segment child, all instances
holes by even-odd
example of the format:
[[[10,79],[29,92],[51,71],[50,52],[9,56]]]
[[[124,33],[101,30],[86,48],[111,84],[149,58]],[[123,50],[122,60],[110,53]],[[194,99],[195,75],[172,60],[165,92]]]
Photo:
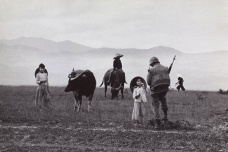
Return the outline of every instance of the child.
[[[181,75],[178,75],[178,82],[176,83],[177,87],[176,87],[178,90],[178,92],[181,88],[184,92],[185,90],[185,89],[183,85],[184,80],[183,79]]]
[[[138,79],[136,83],[137,85],[134,90],[133,93],[134,105],[132,115],[132,120],[136,122],[135,123],[139,124],[143,124],[145,113],[145,107],[144,102],[147,102],[146,96],[146,92],[145,90],[141,79]]]
[[[37,96],[36,98],[35,105],[41,107],[41,105],[45,107],[47,107],[47,102],[49,98],[50,94],[49,95],[49,91],[48,76],[46,72],[45,74],[45,66],[44,64],[40,64],[39,69],[39,73],[36,74],[36,83],[39,85],[37,89],[36,96]]]

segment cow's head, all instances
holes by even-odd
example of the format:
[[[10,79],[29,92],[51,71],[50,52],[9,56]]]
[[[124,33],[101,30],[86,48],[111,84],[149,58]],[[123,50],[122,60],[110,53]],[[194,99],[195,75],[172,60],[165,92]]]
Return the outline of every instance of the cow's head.
[[[119,75],[115,72],[113,72],[112,79],[111,87],[112,99],[116,98],[118,96],[119,90],[123,87],[121,81],[120,75]]]
[[[74,68],[72,71],[68,76],[69,79],[68,84],[64,91],[67,92],[72,91],[76,91],[77,89],[77,85],[78,87],[77,83],[78,84],[80,80],[79,80],[82,75],[83,74],[81,70],[78,70],[74,71]]]

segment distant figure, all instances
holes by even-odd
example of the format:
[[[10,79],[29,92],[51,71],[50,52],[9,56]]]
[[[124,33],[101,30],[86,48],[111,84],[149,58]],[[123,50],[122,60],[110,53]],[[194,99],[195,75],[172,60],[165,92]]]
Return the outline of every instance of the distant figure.
[[[110,80],[110,78],[113,72],[113,71],[118,70],[122,70],[123,72],[122,67],[122,63],[120,59],[122,56],[123,58],[123,55],[118,53],[116,53],[116,56],[112,59],[114,59],[113,64],[113,70],[110,74],[108,83],[110,83],[111,78]],[[124,78],[124,82],[127,83],[125,79],[125,75]]]
[[[114,70],[117,69],[122,69],[122,63],[120,59],[122,56],[123,58],[123,55],[116,53],[116,56],[114,57],[113,66]]]
[[[178,82],[176,83],[177,87],[176,87],[178,91],[181,89],[184,91],[185,91],[185,89],[183,85],[184,80],[183,79],[181,75],[178,75]]]
[[[169,89],[170,83],[170,77],[169,75],[171,68],[169,70],[169,68],[162,65],[160,63],[157,57],[152,57],[149,63],[150,67],[148,71],[147,78],[147,82],[150,87],[151,92],[152,102],[153,111],[155,119],[155,129],[159,129],[161,121],[160,123],[159,106],[161,101],[161,106],[164,113],[164,117],[163,120],[166,121],[168,120],[167,115],[168,108],[166,99],[166,95]]]
[[[145,112],[145,107],[144,103],[147,102],[146,96],[146,92],[144,88],[145,88],[143,83],[141,79],[138,79],[136,83],[137,85],[134,89],[133,93],[134,105],[132,115],[132,120],[137,124],[143,124],[144,120]]]
[[[41,63],[39,66],[39,73],[36,74],[36,82],[38,85],[37,92],[36,90],[36,95],[35,106],[43,107],[47,107],[47,105],[49,98],[50,94],[49,92],[48,75],[49,74],[45,73],[45,65]]]

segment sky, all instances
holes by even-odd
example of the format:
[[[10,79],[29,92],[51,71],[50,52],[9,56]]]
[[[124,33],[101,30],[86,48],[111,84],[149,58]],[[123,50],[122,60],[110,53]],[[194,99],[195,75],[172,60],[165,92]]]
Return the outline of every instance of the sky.
[[[88,46],[98,48],[102,47],[119,48],[135,48],[146,49],[158,46],[165,46],[172,47],[180,51],[187,53],[207,52],[221,50],[228,50],[228,0],[0,0],[0,39],[14,39],[22,36],[31,37],[40,37],[56,41],[70,40]]]

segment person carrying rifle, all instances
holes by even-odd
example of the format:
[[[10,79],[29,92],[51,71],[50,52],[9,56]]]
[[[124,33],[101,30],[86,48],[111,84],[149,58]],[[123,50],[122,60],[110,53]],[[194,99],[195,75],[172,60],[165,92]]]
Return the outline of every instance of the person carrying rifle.
[[[173,63],[175,59],[175,56],[169,68],[162,65],[160,63],[159,59],[156,57],[152,57],[149,62],[149,65],[150,67],[148,71],[147,78],[147,82],[150,87],[152,100],[152,104],[155,121],[155,129],[159,129],[161,121],[160,120],[159,109],[160,103],[161,101],[161,105],[164,116],[163,120],[166,121],[168,120],[167,116],[168,108],[166,99],[166,95],[169,90],[170,82],[170,78],[169,74],[172,68]]]

